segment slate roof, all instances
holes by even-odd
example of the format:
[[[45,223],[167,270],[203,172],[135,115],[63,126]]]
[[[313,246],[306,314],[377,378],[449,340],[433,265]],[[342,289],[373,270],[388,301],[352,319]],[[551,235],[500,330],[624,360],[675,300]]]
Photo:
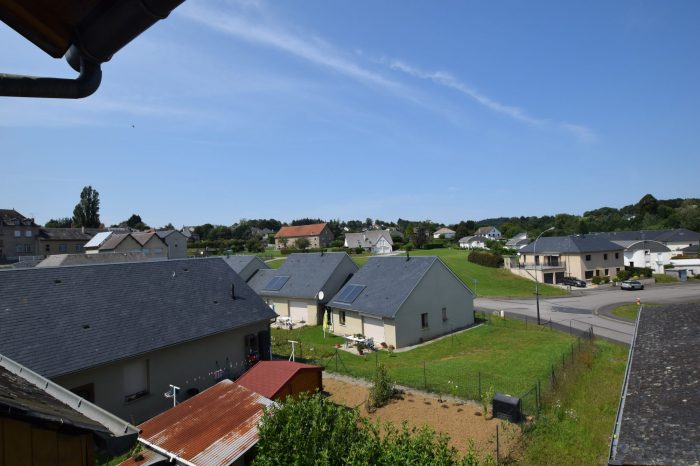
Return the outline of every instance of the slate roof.
[[[541,237],[537,240],[536,245],[534,241],[521,249],[520,253],[532,253],[536,246],[536,253],[553,253],[578,254],[592,252],[615,251],[620,251],[624,249],[623,247],[597,235],[573,235],[571,236],[563,236]]]
[[[366,263],[329,302],[328,306],[341,309],[352,310],[375,316],[393,318],[399,310],[404,302],[418,285],[430,268],[436,265],[442,266],[452,273],[448,267],[437,257],[431,256],[412,256],[408,259],[404,256],[394,256],[390,257],[370,257]],[[338,297],[351,285],[361,285],[365,287],[352,303],[346,303],[338,301]],[[456,276],[460,286],[467,288]]]
[[[323,302],[328,301],[331,297],[328,290],[324,290],[324,286],[336,272],[344,261],[351,270],[357,271],[358,267],[345,252],[331,252],[329,253],[300,253],[290,254],[283,264],[278,269],[260,270],[247,282],[259,295],[271,297],[276,296],[292,298],[315,299],[319,291],[324,291],[325,296]],[[289,276],[289,279],[279,291],[271,291],[263,290],[273,276]]]
[[[617,423],[619,430],[611,451],[610,465],[657,465],[662,464],[685,465],[697,465],[700,461],[700,369],[697,358],[700,353],[700,304],[676,304],[659,307],[645,307],[640,314],[636,329],[623,392],[625,396],[618,412]]]
[[[290,380],[301,372],[306,371],[323,372],[323,367],[288,361],[260,361],[252,367],[236,380],[236,383],[264,396],[270,399],[274,399]]]
[[[387,230],[370,230],[360,233],[345,233],[345,242],[349,248],[359,247],[363,247],[367,248],[375,246],[382,237],[391,245],[393,245],[393,241],[390,232]]]
[[[0,222],[8,226],[14,226],[18,224],[25,226],[36,226],[33,219],[27,218],[15,210],[13,209],[0,209]]]
[[[36,267],[59,267],[85,265],[131,262],[153,261],[158,260],[167,260],[167,257],[160,255],[153,255],[142,252],[105,252],[98,254],[59,254],[51,255],[37,264]]]
[[[439,229],[434,233],[437,234],[452,234],[456,233],[455,231],[445,227]]]
[[[643,250],[648,250],[651,252],[669,252],[671,251],[667,246],[662,243],[658,241],[650,240],[619,240],[613,239],[612,242],[621,246],[626,250],[630,251]]]
[[[0,352],[45,376],[51,378],[193,340],[274,318],[275,314],[221,258],[208,258],[66,267],[0,271]],[[235,286],[236,300],[231,298],[232,285]]]
[[[163,240],[170,235],[174,233],[178,233],[186,237],[187,239],[187,236],[183,233],[178,230],[158,230],[154,232],[159,236],[157,237],[161,238]]]
[[[253,255],[234,255],[230,256],[223,257],[223,259],[235,272],[239,274],[249,265],[254,262],[258,262],[257,266],[264,269],[268,269],[270,267],[257,256]]]
[[[178,459],[177,464],[191,464],[213,466],[227,466],[233,463],[258,442],[257,426],[262,417],[263,409],[274,403],[269,399],[229,380],[223,380],[210,388],[139,425],[142,431],[139,439]]]
[[[113,233],[101,244],[99,246],[98,250],[112,250],[116,248],[121,242],[131,235],[130,233]],[[87,244],[85,247],[87,248]]]
[[[522,232],[517,234],[508,240],[505,245],[507,247],[514,247],[518,246],[524,242],[526,243],[530,240],[527,239],[527,234],[526,232]]]
[[[492,241],[490,240],[492,239],[485,236],[479,235],[475,235],[473,236],[469,236],[461,238],[461,239],[457,242],[462,243],[483,242],[484,244],[488,241]]]
[[[316,224],[296,226],[284,226],[275,234],[275,238],[292,237],[316,236],[320,235],[323,230],[327,225],[326,223],[319,223],[321,224]]]
[[[135,232],[131,233],[132,238],[134,238],[142,247],[150,240],[155,236],[163,242],[159,235],[154,230],[149,232]]]
[[[698,254],[700,247],[699,245],[692,245],[694,246],[689,246],[681,249],[680,251],[681,251],[685,254]]]
[[[491,232],[492,229],[496,229],[495,228],[494,226],[482,226],[476,230],[474,236],[485,235]]]
[[[40,233],[41,237],[51,240],[76,241],[83,241],[87,242],[98,232],[95,230],[88,230],[84,231],[80,228],[41,228]]]
[[[696,242],[700,241],[700,233],[681,228],[682,229],[648,230],[641,230],[610,232],[598,232],[590,234],[597,236],[613,241],[618,240],[655,240],[663,243],[684,242]]]

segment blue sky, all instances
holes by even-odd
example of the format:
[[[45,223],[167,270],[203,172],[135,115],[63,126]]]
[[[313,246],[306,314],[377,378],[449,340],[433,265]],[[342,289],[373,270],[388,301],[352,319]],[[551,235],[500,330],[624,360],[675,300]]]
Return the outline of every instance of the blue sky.
[[[242,218],[411,218],[446,222],[502,216],[574,213],[604,206],[620,207],[635,202],[649,191],[658,198],[700,197],[700,35],[698,2],[530,2],[304,1],[274,2],[263,0],[189,1],[114,56],[103,68],[103,84],[94,96],[78,101],[0,99],[0,154],[3,170],[0,186],[0,208],[12,207],[42,223],[53,217],[70,216],[84,184],[100,191],[102,220],[110,225],[138,212],[148,224],[231,224]],[[54,60],[0,22],[0,72],[73,77],[65,60]]]

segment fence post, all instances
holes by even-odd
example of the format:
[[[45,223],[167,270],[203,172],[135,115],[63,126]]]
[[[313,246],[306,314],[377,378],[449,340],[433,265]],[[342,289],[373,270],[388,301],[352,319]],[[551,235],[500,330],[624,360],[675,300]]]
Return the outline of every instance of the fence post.
[[[570,335],[572,335],[572,322],[570,319]]]
[[[526,316],[525,318],[525,328],[527,331],[528,324],[528,320]]]
[[[338,361],[339,353],[338,355],[338,350],[336,347],[335,354],[335,369],[337,373],[338,371]]]
[[[578,349],[580,353],[581,350],[581,338],[579,337],[577,338],[578,344]]]
[[[572,342],[571,347],[571,351],[572,363],[574,359],[574,345]]]
[[[427,391],[427,385],[426,368],[426,363],[424,360],[423,367],[424,383],[424,387]]]
[[[478,397],[480,401],[482,397],[481,392],[481,374],[479,370],[478,375]]]
[[[538,377],[536,389],[537,409],[537,414],[539,417],[541,406],[541,383],[539,378]]]
[[[375,351],[375,365],[378,366],[379,364],[378,360],[378,356],[379,352],[377,351]]]
[[[562,356],[562,369],[564,369],[565,365],[565,359],[566,353],[563,353]]]
[[[499,449],[499,426],[500,425],[496,424],[496,462],[498,465],[499,461],[500,454]]]
[[[556,381],[555,376],[554,366],[552,363],[551,370],[551,384],[553,387]]]
[[[299,348],[300,352],[299,357],[301,359],[303,359],[303,346],[301,340],[299,342]]]

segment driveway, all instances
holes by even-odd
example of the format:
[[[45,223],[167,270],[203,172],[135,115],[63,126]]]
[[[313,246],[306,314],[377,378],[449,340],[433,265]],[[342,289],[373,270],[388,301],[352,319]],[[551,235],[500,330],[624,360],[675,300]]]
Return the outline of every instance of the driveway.
[[[587,290],[574,296],[540,298],[540,321],[549,323],[550,318],[553,323],[579,330],[586,330],[592,327],[594,334],[621,343],[630,344],[634,331],[634,324],[620,319],[613,319],[597,314],[600,308],[616,304],[626,304],[635,301],[638,296],[642,302],[664,303],[700,302],[700,283],[689,282],[680,284],[648,286],[645,290],[633,291],[625,291],[612,287],[607,287]],[[536,321],[536,302],[534,298],[522,299],[476,298],[474,307],[479,310],[496,311],[502,310],[517,317],[527,317],[530,322]]]

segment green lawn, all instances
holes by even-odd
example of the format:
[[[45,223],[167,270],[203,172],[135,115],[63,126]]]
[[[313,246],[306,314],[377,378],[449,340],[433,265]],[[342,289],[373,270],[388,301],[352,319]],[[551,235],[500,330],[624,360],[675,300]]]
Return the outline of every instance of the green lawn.
[[[472,263],[467,260],[468,251],[453,249],[434,249],[432,250],[415,250],[410,252],[411,255],[434,255],[439,257],[452,269],[454,273],[480,296],[521,297],[534,297],[535,282],[518,276],[505,269],[499,269],[487,267]],[[540,296],[554,296],[565,295],[566,291],[560,288],[540,283]],[[475,286],[473,279],[478,280]]]
[[[632,303],[621,305],[612,309],[611,312],[615,316],[633,321],[636,321],[639,308],[639,305]],[[644,306],[648,306],[650,307],[657,306],[657,304],[649,303],[644,303]]]
[[[526,432],[524,444],[524,456],[519,463],[526,465],[558,464],[563,465],[586,465],[607,464],[608,449],[621,392],[628,351],[626,347],[601,340],[595,340],[593,355],[586,361],[580,361],[562,380],[557,391],[548,397],[543,413],[530,430]]]
[[[563,333],[523,323],[519,321],[494,319],[490,324],[485,324],[429,344],[403,352],[378,351],[362,356],[353,355],[341,349],[336,352],[335,343],[345,343],[343,338],[332,335],[324,337],[321,326],[298,328],[292,331],[273,329],[273,352],[282,357],[288,356],[290,351],[288,340],[301,341],[301,348],[297,347],[297,356],[322,364],[330,371],[336,371],[358,377],[369,378],[374,374],[376,361],[385,364],[392,379],[400,384],[442,393],[453,394],[470,399],[478,399],[479,389],[483,391],[493,384],[497,391],[518,394],[526,391],[534,385],[538,378],[546,379],[553,365],[561,365],[561,355],[570,351],[575,339]]]
[[[653,278],[654,278],[656,283],[674,283],[679,282],[678,278],[671,275],[665,274],[653,274]]]

